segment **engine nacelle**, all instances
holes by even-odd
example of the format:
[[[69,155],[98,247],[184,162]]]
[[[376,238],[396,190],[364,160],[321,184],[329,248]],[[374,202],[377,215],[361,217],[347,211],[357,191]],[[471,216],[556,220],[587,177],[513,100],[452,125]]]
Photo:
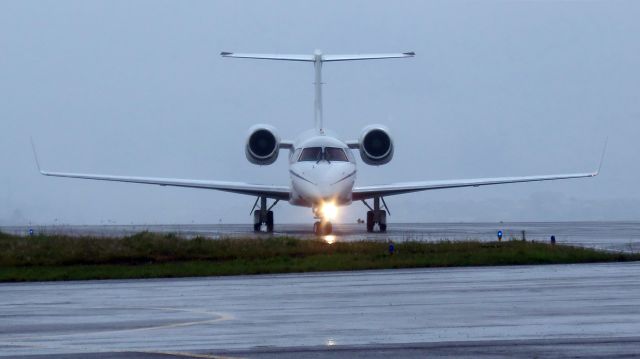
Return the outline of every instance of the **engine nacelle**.
[[[369,165],[382,165],[388,163],[392,159],[394,150],[392,139],[387,128],[380,125],[372,125],[364,128],[359,139],[359,150],[362,161]]]
[[[256,125],[250,128],[245,147],[245,153],[249,162],[259,165],[269,165],[273,163],[277,160],[279,154],[280,138],[276,131],[272,126],[266,125]]]

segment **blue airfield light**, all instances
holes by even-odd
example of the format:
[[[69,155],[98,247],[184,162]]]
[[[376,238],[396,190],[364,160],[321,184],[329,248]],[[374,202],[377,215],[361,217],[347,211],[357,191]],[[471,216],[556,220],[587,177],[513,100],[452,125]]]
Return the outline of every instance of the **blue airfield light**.
[[[501,230],[500,229],[497,233],[498,240],[500,241],[502,239],[503,235],[503,231]]]

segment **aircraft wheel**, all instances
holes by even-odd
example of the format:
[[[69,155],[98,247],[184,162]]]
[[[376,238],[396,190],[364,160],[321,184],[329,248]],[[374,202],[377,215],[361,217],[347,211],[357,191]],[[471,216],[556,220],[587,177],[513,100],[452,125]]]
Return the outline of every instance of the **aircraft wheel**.
[[[274,229],[274,216],[273,211],[268,211],[267,214],[266,222],[267,232],[272,233]]]
[[[373,211],[367,211],[367,215],[366,224],[367,232],[373,232],[374,224],[374,215]]]
[[[387,226],[386,218],[386,214],[387,214],[385,210],[381,210],[379,214],[378,223],[380,232],[386,232]]]
[[[313,230],[315,234],[319,236],[322,235],[322,230],[321,232],[322,227],[320,222],[316,221],[314,224]]]
[[[323,227],[323,234],[326,235],[330,235],[332,232],[332,224],[330,222],[326,222]]]
[[[261,211],[257,210],[253,212],[254,216],[254,220],[253,224],[254,232],[260,232],[262,223],[260,216],[260,212]]]

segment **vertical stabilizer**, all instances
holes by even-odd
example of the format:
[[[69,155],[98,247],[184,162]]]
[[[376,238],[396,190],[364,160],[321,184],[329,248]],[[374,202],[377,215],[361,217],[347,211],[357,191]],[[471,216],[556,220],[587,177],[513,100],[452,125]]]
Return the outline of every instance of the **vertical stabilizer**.
[[[316,50],[314,54],[315,81],[314,84],[315,89],[314,104],[314,119],[315,127],[316,131],[320,134],[324,134],[323,121],[322,91],[322,54],[320,50]]]
[[[322,63],[327,62],[365,60],[404,58],[416,56],[414,52],[373,54],[337,55],[323,55],[321,51],[316,50],[313,55],[295,54],[268,54],[246,53],[221,52],[221,56],[225,57],[236,58],[274,60],[289,61],[310,62],[314,62],[315,77],[314,86],[315,90],[314,105],[314,121],[316,131],[320,134],[324,134],[322,95]]]

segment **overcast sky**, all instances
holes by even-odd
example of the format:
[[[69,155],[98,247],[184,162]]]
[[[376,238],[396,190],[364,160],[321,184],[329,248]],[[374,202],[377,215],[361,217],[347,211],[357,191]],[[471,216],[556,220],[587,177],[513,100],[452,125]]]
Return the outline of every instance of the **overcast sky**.
[[[213,191],[42,177],[37,173],[29,143],[29,135],[35,139],[43,167],[50,170],[161,177],[242,181],[272,184],[288,184],[287,162],[283,155],[275,165],[259,167],[246,162],[243,146],[248,127],[256,123],[269,123],[279,129],[282,138],[292,138],[313,124],[313,73],[311,64],[222,59],[219,51],[305,53],[321,48],[325,53],[350,53],[416,51],[414,59],[327,64],[324,69],[325,125],[347,139],[355,139],[366,124],[381,123],[390,127],[397,148],[392,163],[375,168],[359,163],[358,184],[593,171],[597,166],[605,137],[610,141],[601,176],[591,179],[434,191],[387,198],[395,222],[440,221],[589,220],[640,219],[640,140],[640,2],[380,1],[230,1],[0,1],[0,225],[62,223],[77,224],[124,223],[250,223],[249,211],[255,198]],[[275,222],[312,222],[311,209],[278,204]],[[356,202],[341,215],[345,223],[364,217],[366,207]]]

